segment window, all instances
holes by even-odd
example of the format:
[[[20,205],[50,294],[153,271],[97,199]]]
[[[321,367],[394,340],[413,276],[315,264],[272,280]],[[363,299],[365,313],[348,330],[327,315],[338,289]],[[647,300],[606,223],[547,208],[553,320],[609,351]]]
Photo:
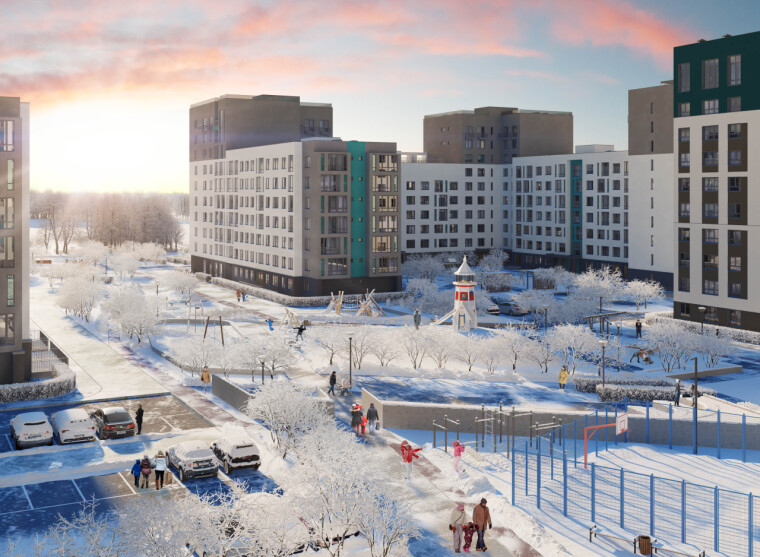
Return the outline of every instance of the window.
[[[718,151],[703,151],[703,166],[710,167],[717,167],[719,158],[718,157]]]
[[[415,234],[416,232],[416,226],[414,225],[407,225],[406,228],[406,233],[409,234]]]
[[[7,189],[10,191],[14,190],[14,181],[15,175],[14,166],[15,164],[14,159],[9,159],[7,162]],[[0,151],[2,151],[2,139],[0,136]]]
[[[409,249],[414,249],[415,247],[415,240],[408,240],[410,239],[406,240],[406,248]]]
[[[690,104],[689,102],[685,102],[683,103],[679,103],[679,107],[678,114],[679,117],[686,117],[690,116]]]
[[[737,112],[741,111],[741,97],[729,97],[727,100],[727,108],[728,112]]]
[[[690,178],[679,178],[678,183],[679,187],[679,191],[683,192],[687,192],[690,191]]]
[[[690,265],[690,253],[688,252],[680,252],[679,255],[679,266],[685,267],[689,267]]]
[[[738,177],[728,177],[728,192],[741,192],[741,186],[742,178]]]
[[[0,152],[11,152],[15,150],[14,141],[14,122],[10,120],[0,120]]]
[[[741,218],[741,204],[735,203],[728,203],[728,218]]]
[[[728,139],[736,139],[741,138],[741,124],[729,124],[728,129]]]
[[[9,268],[15,266],[15,239],[12,237],[0,237],[0,268]]]
[[[730,86],[741,85],[741,55],[733,55],[728,57],[728,85]]]
[[[740,166],[742,163],[742,152],[738,150],[729,151],[729,160],[728,162],[729,166]]]
[[[703,218],[718,218],[718,203],[703,203]]]
[[[680,203],[679,212],[679,216],[683,218],[689,218],[690,216],[690,204],[688,203]]]
[[[730,282],[728,285],[728,297],[738,298],[742,298],[742,292],[741,283],[736,283]]]
[[[711,126],[703,126],[702,130],[703,132],[703,140],[718,140],[719,136],[719,131],[717,125],[713,125]]]
[[[421,182],[421,189],[424,190],[428,190],[430,189],[429,182],[425,181]]]
[[[327,260],[328,276],[332,276],[343,275],[347,274],[347,258],[331,258]]]
[[[679,242],[689,242],[690,240],[690,229],[686,228],[679,228],[678,237],[679,235]]]
[[[415,211],[406,211],[406,218],[410,220],[416,219],[415,218]]]
[[[704,60],[702,63],[702,89],[708,89],[717,88],[719,83],[718,73],[719,67],[719,59],[714,59]]]
[[[704,316],[705,321],[707,322],[718,323],[718,311],[716,307],[707,307]]]
[[[690,63],[683,63],[678,65],[678,92],[690,92]]]
[[[728,230],[728,245],[742,245],[742,232],[737,230]]]
[[[0,345],[11,345],[15,343],[15,314],[0,314]]]
[[[409,190],[414,190],[415,188],[415,182],[413,181],[407,181],[406,184],[406,189]]]
[[[718,177],[710,177],[708,178],[703,178],[702,180],[703,192],[718,192]]]
[[[730,256],[729,259],[729,271],[734,271],[738,272],[742,270],[742,261],[741,257],[737,256]]]
[[[690,128],[679,128],[679,141],[682,142],[689,142],[690,140]]]
[[[683,317],[689,317],[690,313],[690,304],[686,303],[680,303],[679,305],[680,315]]]
[[[703,108],[702,115],[717,114],[719,111],[719,104],[717,99],[709,99],[703,101]]]
[[[10,229],[14,228],[15,215],[14,204],[14,198],[0,198],[0,229]]]
[[[729,326],[740,327],[741,325],[741,310],[729,310]]]
[[[703,243],[717,244],[719,240],[719,235],[717,229],[703,229]]]
[[[690,167],[690,153],[680,153],[679,162],[680,167],[682,168],[686,168]]]
[[[718,296],[718,282],[710,280],[703,280],[703,294],[708,295],[713,295]]]
[[[689,292],[690,290],[690,281],[689,277],[685,277],[681,276],[679,279],[678,287],[679,291],[684,292]]]
[[[12,308],[15,304],[15,279],[14,275],[7,275],[7,306]]]

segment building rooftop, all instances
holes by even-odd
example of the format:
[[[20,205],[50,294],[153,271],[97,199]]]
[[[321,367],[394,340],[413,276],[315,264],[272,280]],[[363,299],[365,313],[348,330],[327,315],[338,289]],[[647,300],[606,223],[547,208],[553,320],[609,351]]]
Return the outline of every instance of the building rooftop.
[[[314,107],[332,107],[331,103],[300,102],[300,98],[299,96],[273,95],[264,94],[260,95],[251,95],[225,94],[220,96],[191,104],[191,108],[193,108],[226,99],[249,100],[255,100],[270,101],[275,100],[282,101],[299,102],[301,106]]]

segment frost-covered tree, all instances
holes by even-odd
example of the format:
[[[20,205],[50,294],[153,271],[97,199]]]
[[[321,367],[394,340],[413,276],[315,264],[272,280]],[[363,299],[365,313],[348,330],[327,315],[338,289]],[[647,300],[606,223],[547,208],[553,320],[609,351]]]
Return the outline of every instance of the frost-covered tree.
[[[156,303],[161,303],[153,297],[146,296],[138,286],[126,286],[117,289],[113,289],[108,300],[104,304],[104,309],[110,320],[116,323],[121,331],[131,338],[135,335],[139,346],[145,336],[154,332],[158,323],[159,319]]]
[[[438,287],[435,282],[424,278],[412,278],[407,281],[405,304],[408,307],[418,308],[423,313],[428,313],[438,315],[442,315],[453,309],[453,301],[451,292],[442,291]]]
[[[199,287],[199,283],[196,277],[190,273],[181,271],[172,271],[163,282],[171,290],[179,294],[181,298],[186,298],[186,301],[189,305],[191,294]]]
[[[555,353],[552,349],[551,344],[543,337],[535,335],[531,338],[527,338],[524,347],[524,354],[526,358],[536,363],[541,369],[542,373],[548,373],[548,368],[549,364],[555,357]]]
[[[623,299],[625,295],[624,288],[624,284],[620,269],[607,266],[601,268],[597,269],[589,269],[584,273],[579,274],[575,276],[574,287],[575,293],[580,296],[588,299],[598,301],[601,294],[603,301],[611,302]]]
[[[108,248],[101,243],[96,241],[86,240],[86,241],[79,243],[74,250],[72,250],[74,256],[85,262],[87,264],[96,266],[101,259],[107,254]]]
[[[407,544],[410,539],[421,537],[422,532],[416,523],[416,518],[411,506],[408,502],[399,500],[394,489],[385,482],[375,481],[370,484],[367,490],[362,493],[365,503],[359,507],[357,518],[357,526],[369,545],[371,557],[389,557],[393,555],[408,554]]]
[[[468,371],[472,371],[472,367],[477,361],[480,348],[479,337],[471,333],[467,334],[464,334],[458,339],[453,348],[455,358],[467,365]]]
[[[524,357],[526,340],[524,336],[517,332],[507,330],[509,331],[499,332],[501,346],[502,346],[504,356],[511,365],[513,374],[517,372],[517,364],[520,359]]]
[[[403,276],[409,279],[422,279],[433,282],[441,275],[445,273],[444,258],[440,255],[419,255],[410,257],[403,263],[401,270]]]
[[[318,346],[325,352],[329,358],[329,365],[333,366],[334,357],[348,350],[348,330],[343,328],[331,326],[327,326],[314,329]]]
[[[68,278],[64,281],[58,291],[57,298],[58,305],[64,308],[67,313],[71,313],[83,319],[88,322],[93,310],[103,296],[103,287],[101,283],[80,275]]]
[[[566,324],[554,326],[547,336],[551,349],[568,368],[574,374],[578,362],[586,357],[595,354],[599,348],[598,337],[586,327],[582,325],[576,325]]]
[[[722,358],[733,355],[736,351],[736,347],[729,338],[706,334],[695,337],[695,350],[701,357],[706,367],[711,368],[716,367]]]
[[[698,341],[701,340],[701,336],[695,339],[695,334],[685,330],[675,321],[658,321],[647,327],[644,333],[644,338],[649,346],[659,357],[667,374],[685,361],[687,356],[691,354]]]
[[[394,327],[382,327],[374,331],[372,335],[373,341],[371,349],[371,353],[378,359],[379,364],[383,367],[387,366],[392,361],[400,356],[401,352],[400,341],[401,339],[398,330]]]
[[[502,343],[502,335],[496,334],[492,334],[479,339],[479,347],[478,358],[486,367],[487,371],[491,374],[495,374],[496,369],[504,354],[504,347]]]
[[[422,331],[422,337],[427,345],[426,353],[435,363],[438,369],[444,369],[448,360],[454,353],[456,348],[456,344],[459,340],[458,335],[448,328],[436,327],[429,327]]]
[[[556,300],[554,296],[551,292],[544,290],[535,290],[526,290],[517,293],[512,296],[512,301],[519,307],[531,313],[535,322],[539,324],[539,318],[543,318],[543,306],[548,306],[552,314],[553,309],[556,305]]]
[[[299,443],[301,437],[314,428],[320,425],[328,425],[334,429],[332,422],[324,411],[319,400],[313,393],[297,386],[287,378],[281,377],[261,385],[259,389],[252,395],[248,402],[247,411],[248,416],[259,421],[268,428],[273,442],[282,454],[283,458]]]
[[[63,557],[73,555],[84,557],[120,557],[124,555],[134,554],[134,546],[130,541],[123,530],[116,525],[114,519],[97,511],[97,504],[94,500],[84,503],[77,513],[71,518],[67,518],[61,515],[45,534],[44,539],[38,546],[38,555],[55,555]]]
[[[251,380],[254,381],[256,373],[261,370],[262,358],[266,349],[264,342],[255,337],[251,337],[242,342],[235,343],[228,346],[227,349],[230,354],[230,358],[234,361],[236,366],[242,369],[246,369],[251,371]]]
[[[427,354],[428,344],[423,332],[407,327],[402,330],[402,343],[404,351],[407,356],[409,361],[415,370],[421,367],[423,359]]]
[[[125,253],[117,253],[108,260],[115,273],[121,278],[127,276],[133,278],[136,272],[139,268],[139,261],[130,255]]]
[[[367,355],[372,351],[376,339],[374,333],[370,327],[363,325],[352,330],[351,350],[353,365],[357,370],[361,369],[362,364]]]
[[[478,260],[477,280],[486,290],[492,292],[496,291],[507,290],[511,286],[512,280],[511,274],[504,272],[504,266],[509,258],[508,254],[504,251],[495,247]]]
[[[636,304],[637,312],[642,304],[646,307],[648,300],[656,301],[664,297],[664,289],[660,283],[650,280],[633,280],[626,283],[623,288],[625,298]]]
[[[263,350],[259,356],[260,362],[263,361],[265,369],[269,372],[271,377],[278,374],[287,372],[295,363],[295,358],[293,354],[293,350],[282,339],[278,339],[268,341],[263,347]]]
[[[169,357],[183,369],[191,372],[191,374],[200,373],[205,366],[213,367],[218,359],[218,354],[222,346],[215,341],[208,339],[199,342],[196,338],[182,338],[173,342],[169,350]]]

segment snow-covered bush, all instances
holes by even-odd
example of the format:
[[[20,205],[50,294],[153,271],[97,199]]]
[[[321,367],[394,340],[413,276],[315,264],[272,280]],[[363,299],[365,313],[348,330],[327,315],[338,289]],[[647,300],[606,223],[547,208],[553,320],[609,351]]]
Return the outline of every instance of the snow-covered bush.
[[[62,364],[54,364],[53,369],[54,377],[39,381],[33,381],[0,385],[0,404],[10,403],[51,398],[67,394],[76,389],[76,375],[69,367]]]
[[[738,342],[760,345],[760,332],[730,327],[717,326],[709,324],[704,324],[704,335],[719,336],[731,339]],[[702,326],[700,322],[691,321],[680,319],[674,319],[672,311],[664,311],[660,312],[651,312],[646,314],[645,323],[649,325],[660,322],[674,323],[683,330],[701,334],[702,330]]]
[[[650,401],[659,400],[670,401],[675,400],[675,386],[669,388],[637,385],[622,385],[608,384],[604,385],[598,383],[595,389],[602,402],[618,402],[627,399],[631,401]],[[710,395],[714,396],[717,392],[712,389],[706,388],[699,386],[699,396]]]
[[[512,274],[504,272],[504,266],[510,257],[505,251],[495,248],[490,250],[487,254],[479,258],[477,269],[477,280],[488,292],[496,292],[510,289],[512,282]]]
[[[554,315],[557,302],[554,296],[551,292],[543,290],[536,290],[532,289],[522,291],[517,293],[512,296],[512,301],[519,307],[531,313],[535,323],[539,323],[539,319],[543,317],[544,306],[547,306],[550,315]]]

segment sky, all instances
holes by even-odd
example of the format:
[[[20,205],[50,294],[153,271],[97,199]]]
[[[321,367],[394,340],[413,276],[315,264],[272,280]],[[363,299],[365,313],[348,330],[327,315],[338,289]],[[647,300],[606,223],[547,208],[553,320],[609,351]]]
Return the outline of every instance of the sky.
[[[403,151],[421,151],[423,115],[490,105],[573,112],[575,144],[602,143],[627,148],[627,89],[651,86],[672,77],[672,47],[682,44],[760,30],[760,4],[755,1],[657,0],[285,0],[271,1],[203,0],[0,0],[3,39],[0,43],[0,95],[20,97],[31,104],[31,188],[41,190],[117,192],[122,191],[171,192],[188,190],[188,112],[190,104],[225,94],[268,94],[299,95],[303,101],[333,103],[335,135],[350,140],[395,141]]]

